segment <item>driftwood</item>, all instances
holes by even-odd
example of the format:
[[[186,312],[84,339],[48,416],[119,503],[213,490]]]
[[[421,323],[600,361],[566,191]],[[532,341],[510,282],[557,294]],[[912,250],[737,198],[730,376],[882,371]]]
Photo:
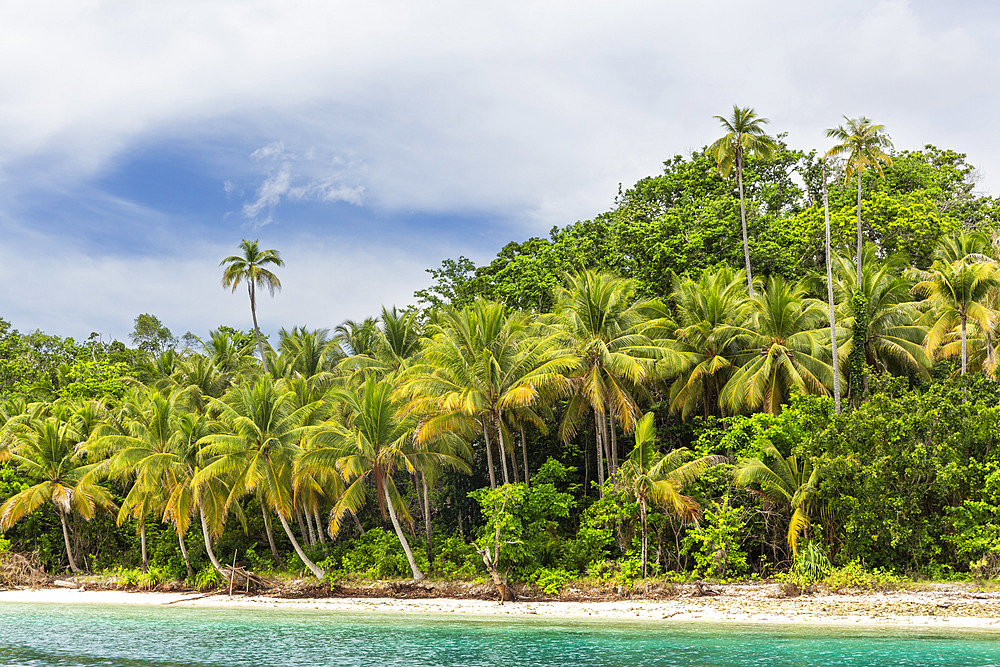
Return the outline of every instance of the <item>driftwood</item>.
[[[223,569],[225,573],[230,595],[233,593],[234,588],[239,592],[249,593],[251,591],[257,591],[266,590],[272,587],[272,582],[265,579],[242,567],[225,565]]]
[[[35,554],[26,555],[12,552],[2,552],[0,556],[0,587],[39,586],[47,581],[47,576],[43,568],[39,565]]]

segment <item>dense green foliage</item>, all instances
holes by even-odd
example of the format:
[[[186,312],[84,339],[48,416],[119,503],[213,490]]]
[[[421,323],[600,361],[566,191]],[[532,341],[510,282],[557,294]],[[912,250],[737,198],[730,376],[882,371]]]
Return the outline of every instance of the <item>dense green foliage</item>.
[[[36,551],[48,568],[117,569],[140,586],[175,577],[205,588],[226,580],[225,564],[235,559],[251,570],[293,569],[333,581],[346,577],[484,577],[489,568],[553,594],[582,575],[621,586],[645,575],[722,578],[783,575],[798,581],[891,581],[891,575],[978,576],[1000,555],[999,385],[995,376],[1000,330],[1000,270],[994,260],[1000,213],[996,200],[976,195],[964,155],[932,147],[893,153],[882,175],[834,163],[829,189],[839,370],[849,407],[835,414],[828,315],[820,157],[788,147],[779,135],[771,151],[747,152],[740,164],[754,294],[747,287],[738,184],[719,173],[719,155],[704,151],[666,161],[662,172],[619,192],[613,210],[504,248],[482,267],[461,256],[430,271],[435,284],[416,293],[425,310],[383,309],[381,316],[327,330],[281,329],[273,346],[256,332],[221,327],[202,339],[187,334],[181,344],[153,314],[136,317],[132,345],[22,333],[0,319],[0,520],[11,550]],[[245,241],[241,254],[224,260],[226,286],[247,285],[255,318],[257,290],[281,286],[275,273],[254,273],[261,258],[277,270],[281,256]],[[863,249],[860,268],[853,255],[860,176]],[[50,435],[60,444],[42,452],[37,443]]]

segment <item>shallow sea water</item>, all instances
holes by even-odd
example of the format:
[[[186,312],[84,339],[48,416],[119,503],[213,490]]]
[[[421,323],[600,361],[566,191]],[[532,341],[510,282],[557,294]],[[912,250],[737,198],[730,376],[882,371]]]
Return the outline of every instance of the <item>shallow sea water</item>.
[[[563,667],[669,665],[1000,665],[1000,634],[885,628],[870,630],[854,628],[799,629],[792,627],[659,623],[654,622],[616,623],[544,619],[525,621],[398,615],[365,615],[315,610],[224,609],[110,605],[69,605],[0,603],[0,666],[106,666],[171,665],[267,666],[360,665],[379,667],[438,665],[479,667],[555,665]]]

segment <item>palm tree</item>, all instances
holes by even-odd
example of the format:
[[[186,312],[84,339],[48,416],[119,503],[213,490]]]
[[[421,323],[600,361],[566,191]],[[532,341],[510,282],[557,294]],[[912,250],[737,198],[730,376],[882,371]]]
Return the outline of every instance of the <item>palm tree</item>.
[[[828,150],[824,157],[847,155],[845,166],[845,185],[854,174],[857,178],[857,282],[861,284],[861,276],[863,241],[861,222],[862,173],[873,168],[880,177],[884,176],[882,165],[892,165],[892,160],[884,150],[891,150],[892,144],[887,135],[883,133],[884,125],[875,124],[863,116],[856,119],[844,117],[846,124],[827,130],[827,136],[841,142]]]
[[[94,517],[98,509],[111,509],[114,505],[110,491],[98,484],[93,474],[95,464],[84,464],[76,446],[81,441],[79,428],[72,421],[55,416],[31,418],[11,430],[12,442],[6,455],[15,463],[25,476],[39,481],[9,498],[0,507],[0,530],[7,530],[15,523],[49,501],[54,505],[60,518],[69,565],[72,572],[80,572],[72,551],[67,519],[74,511],[88,520]]]
[[[559,325],[565,333],[577,359],[578,370],[571,378],[572,392],[559,430],[563,439],[568,441],[588,411],[593,411],[596,429],[598,482],[604,487],[604,458],[606,453],[611,475],[617,471],[616,423],[621,425],[627,434],[632,431],[639,416],[637,397],[659,369],[677,370],[688,363],[687,356],[653,340],[649,334],[659,322],[648,319],[649,303],[635,299],[635,282],[597,271],[586,271],[565,277],[566,285],[557,295],[557,313]],[[610,438],[608,424],[609,416],[611,421]]]
[[[771,276],[764,291],[752,300],[755,315],[748,324],[731,328],[733,333],[741,336],[742,348],[735,358],[740,365],[722,391],[721,402],[732,411],[760,410],[774,414],[779,413],[793,386],[806,393],[826,394],[833,371],[825,359],[828,353],[823,344],[817,328],[826,318],[822,303],[805,297],[805,288],[801,285],[790,285],[778,276]]]
[[[911,289],[913,293],[928,298],[935,308],[934,315],[935,320],[926,336],[925,347],[928,353],[933,353],[942,343],[950,331],[958,327],[960,331],[961,374],[966,375],[968,358],[967,347],[967,330],[970,319],[981,332],[991,332],[1000,317],[999,313],[986,305],[987,298],[1000,287],[1000,275],[994,263],[972,263],[962,260],[950,264],[937,259],[928,272],[915,272],[922,280]]]
[[[399,520],[411,521],[392,477],[395,471],[404,469],[412,473],[422,467],[448,466],[468,470],[462,459],[449,453],[414,447],[414,430],[417,424],[417,416],[404,410],[402,401],[394,397],[393,383],[369,374],[359,388],[334,389],[332,394],[345,408],[341,418],[319,431],[313,436],[310,449],[301,456],[296,465],[296,476],[336,470],[348,485],[338,498],[332,510],[329,531],[333,536],[338,532],[343,518],[348,513],[356,514],[364,505],[367,499],[366,486],[369,479],[373,482],[383,517],[388,516],[407,558],[415,582],[425,577],[415,560]]]
[[[740,339],[732,327],[743,323],[749,315],[749,302],[742,275],[726,266],[716,269],[706,269],[697,280],[675,278],[671,297],[676,309],[676,325],[674,335],[681,349],[691,356],[692,364],[678,374],[670,389],[671,410],[680,413],[685,418],[690,415],[700,402],[707,417],[714,406],[718,407],[721,390],[734,368],[733,359],[740,349]]]
[[[267,289],[272,296],[276,290],[281,290],[281,283],[277,276],[266,267],[271,266],[282,267],[284,263],[277,250],[259,250],[258,240],[250,241],[244,239],[241,244],[242,255],[228,256],[219,265],[225,267],[222,278],[222,285],[235,291],[240,283],[246,283],[247,286],[258,349],[265,372],[269,371],[256,314],[256,291],[258,287]]]
[[[747,487],[758,484],[761,489],[755,492],[769,502],[788,507],[792,512],[787,533],[787,542],[794,555],[797,554],[798,537],[809,528],[811,501],[818,491],[820,468],[811,460],[800,460],[795,454],[784,458],[774,446],[769,444],[763,449],[762,458],[750,458],[740,461],[735,472],[735,484]]]
[[[369,335],[363,345],[367,351],[353,355],[341,361],[341,368],[353,371],[374,369],[384,374],[397,372],[408,366],[421,350],[421,334],[416,312],[412,311],[400,311],[395,307],[388,309],[383,307],[378,322],[366,330]]]
[[[754,291],[749,252],[743,179],[743,170],[747,156],[752,155],[764,160],[771,160],[777,148],[775,140],[766,134],[763,127],[770,120],[758,116],[752,108],[740,108],[734,104],[732,117],[715,116],[726,130],[726,134],[714,142],[708,150],[715,160],[722,175],[728,178],[735,165],[739,189],[742,235],[747,283],[750,296],[754,297]]]
[[[424,443],[446,432],[464,433],[481,429],[484,434],[491,488],[497,488],[492,453],[493,438],[497,443],[504,482],[509,483],[504,415],[511,410],[542,403],[561,394],[566,388],[565,372],[575,367],[575,359],[560,348],[558,332],[533,324],[529,315],[510,312],[501,304],[478,301],[466,309],[446,308],[441,314],[438,323],[430,327],[431,337],[426,344],[421,361],[407,372],[404,391],[411,399],[408,408],[425,417],[418,431],[418,441]]]
[[[825,252],[829,318],[831,343],[833,380],[833,389],[836,414],[841,414],[841,395],[835,308],[831,254],[831,234],[829,208],[827,189],[827,182],[826,161],[824,160],[822,166],[822,182],[825,230]]]
[[[647,524],[647,510],[650,502],[656,503],[683,523],[693,523],[701,517],[701,509],[695,499],[681,492],[709,468],[725,461],[725,457],[715,455],[702,457],[692,460],[690,451],[685,448],[676,449],[664,455],[657,450],[656,434],[653,413],[646,413],[635,428],[635,447],[621,467],[620,474],[624,486],[636,499],[639,505],[642,533],[641,562],[643,578],[647,576],[648,533]]]
[[[235,388],[221,401],[213,398],[212,403],[220,412],[218,423],[220,432],[203,437],[199,442],[203,446],[202,455],[215,458],[194,477],[194,484],[199,485],[213,478],[233,479],[227,504],[231,504],[244,495],[255,492],[260,501],[266,529],[270,521],[268,510],[274,511],[300,559],[320,580],[325,573],[306,556],[288,523],[294,512],[292,467],[299,452],[299,444],[316,426],[305,426],[311,414],[321,406],[318,402],[298,407],[293,406],[294,394],[286,390],[282,381],[275,382],[269,375],[262,375],[254,384],[246,383]]]

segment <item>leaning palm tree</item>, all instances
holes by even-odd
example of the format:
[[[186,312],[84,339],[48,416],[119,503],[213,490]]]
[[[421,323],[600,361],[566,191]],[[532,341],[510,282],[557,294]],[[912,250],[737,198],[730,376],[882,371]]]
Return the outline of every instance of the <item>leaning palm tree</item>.
[[[786,540],[794,556],[797,552],[799,536],[809,529],[812,500],[818,491],[820,468],[811,459],[801,460],[795,455],[785,457],[772,445],[766,445],[761,458],[750,458],[740,461],[735,472],[735,481],[737,485],[750,488],[767,501],[786,507],[792,512],[788,528]]]
[[[252,316],[258,349],[265,372],[269,371],[256,314],[256,291],[258,287],[267,289],[272,296],[276,290],[281,290],[281,282],[268,266],[282,267],[284,263],[278,251],[273,249],[261,250],[258,246],[258,240],[250,241],[244,239],[241,244],[242,255],[228,256],[219,265],[225,267],[222,278],[222,285],[235,291],[240,283],[246,283],[249,297]]]
[[[370,373],[359,388],[334,389],[332,395],[344,406],[343,415],[313,435],[310,448],[296,462],[296,476],[336,470],[348,485],[338,498],[331,513],[329,532],[336,536],[343,519],[348,513],[356,514],[367,501],[367,481],[373,482],[382,515],[389,518],[406,556],[415,582],[425,577],[416,562],[399,520],[410,522],[409,515],[393,480],[393,472],[403,469],[414,473],[419,467],[450,466],[464,470],[469,469],[462,459],[449,453],[415,447],[414,438],[417,416],[405,411],[402,400],[395,398],[393,384]]]
[[[708,149],[723,176],[728,177],[735,165],[739,190],[742,233],[746,275],[749,294],[754,297],[754,290],[749,253],[743,178],[743,170],[747,156],[752,155],[765,160],[771,160],[777,148],[775,140],[767,135],[763,127],[769,122],[767,118],[759,117],[752,108],[740,108],[734,104],[732,117],[715,116],[726,130],[726,134],[714,142]]]
[[[760,410],[773,414],[779,413],[793,387],[806,393],[825,394],[832,379],[832,369],[826,359],[830,355],[817,328],[827,319],[822,303],[805,297],[805,288],[801,285],[790,285],[778,276],[771,276],[764,291],[752,300],[754,314],[751,321],[742,326],[733,327],[731,332],[741,338],[742,348],[735,358],[739,367],[733,374],[722,391],[721,402],[733,412]]]
[[[299,444],[315,427],[305,425],[310,417],[320,406],[319,401],[294,408],[294,395],[286,390],[282,381],[275,382],[269,375],[262,375],[255,383],[238,386],[221,401],[212,398],[212,404],[220,413],[218,421],[219,432],[201,438],[202,455],[215,458],[194,477],[194,485],[200,485],[215,477],[233,480],[227,504],[231,505],[241,497],[254,492],[260,500],[266,529],[270,524],[269,510],[274,511],[299,558],[316,577],[321,579],[325,573],[305,555],[288,522],[294,511],[292,467],[300,449]]]
[[[98,509],[109,510],[114,507],[111,493],[97,482],[93,473],[96,464],[85,464],[77,446],[81,439],[79,431],[73,421],[54,416],[34,418],[20,424],[12,431],[12,443],[5,454],[27,478],[38,481],[8,499],[0,507],[0,530],[5,530],[47,502],[54,504],[60,519],[69,566],[73,572],[80,572],[72,551],[68,523],[69,516],[73,511],[88,520],[94,517]]]
[[[880,177],[884,176],[882,165],[892,165],[892,160],[885,151],[893,148],[889,137],[883,133],[884,125],[875,124],[863,116],[856,119],[844,117],[846,124],[827,130],[827,136],[841,142],[828,150],[824,157],[847,156],[845,163],[845,183],[849,182],[852,175],[857,177],[857,282],[861,283],[861,275],[863,240],[861,222],[862,173],[873,168]]]
[[[726,460],[724,456],[712,455],[693,459],[690,451],[685,448],[676,449],[666,454],[659,453],[657,447],[653,413],[646,413],[635,428],[635,447],[620,469],[620,474],[623,485],[636,499],[639,505],[642,534],[641,563],[643,578],[647,575],[648,534],[647,523],[647,512],[650,502],[657,504],[684,524],[696,522],[702,516],[700,507],[695,499],[681,492],[709,468]]]
[[[912,289],[912,293],[928,298],[934,308],[934,322],[926,336],[925,349],[932,354],[944,341],[951,330],[958,328],[960,332],[961,375],[966,375],[968,361],[967,342],[967,331],[970,320],[980,332],[990,332],[1000,318],[1000,314],[986,304],[987,298],[1000,287],[1000,273],[994,263],[972,263],[962,260],[950,264],[937,259],[928,272],[914,272],[921,280]]]

